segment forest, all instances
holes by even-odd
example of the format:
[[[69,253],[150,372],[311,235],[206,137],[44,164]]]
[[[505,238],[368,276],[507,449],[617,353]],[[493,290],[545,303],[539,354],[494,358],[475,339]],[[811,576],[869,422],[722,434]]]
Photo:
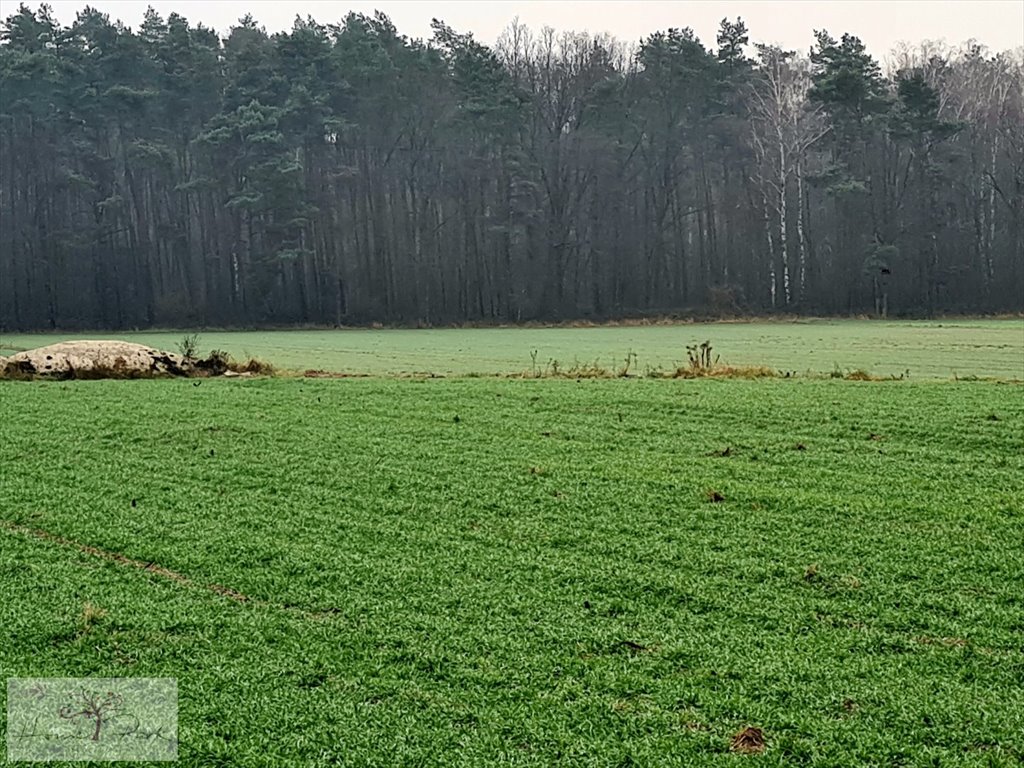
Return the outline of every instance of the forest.
[[[224,37],[175,13],[166,18],[151,9],[136,31],[91,8],[66,27],[45,7],[22,7],[0,25],[0,330],[548,322],[642,316],[809,315],[923,316],[1021,311],[1024,296],[1024,54],[926,43],[900,48],[883,67],[854,35],[815,31],[805,54],[758,43],[741,19],[723,20],[712,48],[685,26],[652,33],[639,42],[511,24],[492,47],[435,19],[431,39],[409,39],[384,15],[350,14],[336,24],[297,18],[291,31],[271,35],[247,15]]]

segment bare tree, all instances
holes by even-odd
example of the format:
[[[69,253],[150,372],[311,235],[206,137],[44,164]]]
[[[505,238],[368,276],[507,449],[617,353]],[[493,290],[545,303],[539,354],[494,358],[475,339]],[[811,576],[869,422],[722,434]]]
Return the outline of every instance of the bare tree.
[[[807,61],[795,58],[794,53],[773,46],[758,45],[759,67],[748,90],[750,121],[750,139],[758,161],[756,179],[763,200],[767,227],[770,209],[774,214],[778,245],[776,254],[775,237],[770,231],[766,233],[770,260],[770,293],[774,307],[780,292],[786,306],[804,297],[807,271],[807,247],[805,230],[803,177],[809,150],[830,131],[821,108],[810,104],[807,98],[811,83]],[[790,262],[789,204],[792,180],[796,183],[798,210],[796,218],[797,234],[796,287],[792,285]],[[782,292],[777,290],[776,279],[781,274]]]

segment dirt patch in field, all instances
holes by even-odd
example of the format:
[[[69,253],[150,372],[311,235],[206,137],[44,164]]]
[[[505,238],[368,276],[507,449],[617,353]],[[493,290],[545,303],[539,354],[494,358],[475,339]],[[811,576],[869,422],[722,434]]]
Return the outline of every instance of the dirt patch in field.
[[[766,747],[766,743],[763,731],[759,728],[755,727],[747,727],[734,736],[730,746],[730,750],[737,753],[754,754],[760,753],[764,751]]]

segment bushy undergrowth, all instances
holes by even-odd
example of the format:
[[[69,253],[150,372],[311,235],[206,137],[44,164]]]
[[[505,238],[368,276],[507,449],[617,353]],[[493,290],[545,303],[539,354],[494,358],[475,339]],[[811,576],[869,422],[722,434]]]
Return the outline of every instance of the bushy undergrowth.
[[[597,361],[582,364],[578,360],[567,366],[552,358],[544,367],[537,364],[537,351],[530,352],[532,362],[530,370],[517,375],[524,378],[583,379],[639,378],[660,379],[740,379],[801,378],[816,379],[825,378],[875,382],[909,379],[909,370],[897,375],[880,376],[862,369],[844,370],[836,366],[829,374],[807,371],[801,374],[795,371],[778,369],[765,365],[733,365],[722,362],[720,355],[715,353],[709,340],[699,344],[687,345],[687,363],[670,369],[648,366],[638,371],[638,356],[631,349],[626,355],[624,365],[617,368],[607,367]]]
[[[709,341],[687,346],[687,363],[668,370],[656,367],[645,367],[641,373],[637,369],[637,355],[631,350],[627,353],[623,365],[616,369],[604,366],[597,361],[586,363],[575,361],[567,367],[554,358],[542,367],[537,364],[537,351],[531,353],[532,364],[530,370],[519,375],[530,378],[595,379],[628,378],[674,379],[699,379],[703,378],[734,379],[790,378],[796,376],[795,372],[779,370],[765,365],[731,365],[722,362],[720,355],[715,354]],[[862,370],[839,376],[851,380],[883,380],[883,377],[874,377]]]

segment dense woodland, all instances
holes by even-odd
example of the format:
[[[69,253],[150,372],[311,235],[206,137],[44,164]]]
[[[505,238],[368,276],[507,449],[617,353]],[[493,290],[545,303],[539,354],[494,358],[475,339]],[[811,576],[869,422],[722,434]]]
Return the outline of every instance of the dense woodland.
[[[291,32],[269,35],[248,16],[223,37],[176,14],[165,19],[152,10],[136,31],[91,9],[66,28],[44,7],[22,8],[3,22],[0,47],[0,329],[392,323],[511,322],[694,313],[922,314],[1021,310],[1024,294],[1024,67],[1021,52],[994,54],[975,44],[952,50],[932,45],[897,51],[885,73],[855,36],[817,32],[806,56],[750,42],[743,21],[723,21],[713,48],[685,28],[654,33],[633,46],[604,37],[511,26],[492,48],[437,21],[431,40],[408,40],[383,16],[350,15],[336,25],[297,19]]]

